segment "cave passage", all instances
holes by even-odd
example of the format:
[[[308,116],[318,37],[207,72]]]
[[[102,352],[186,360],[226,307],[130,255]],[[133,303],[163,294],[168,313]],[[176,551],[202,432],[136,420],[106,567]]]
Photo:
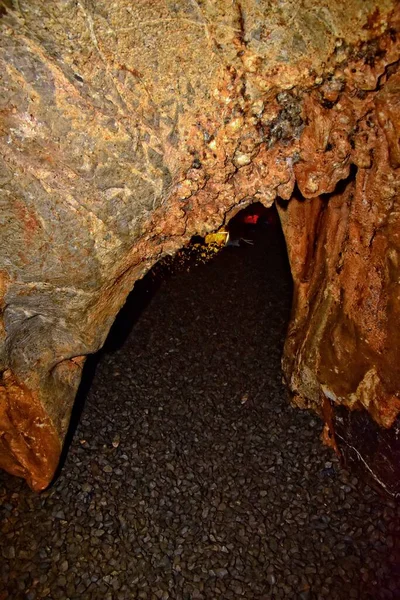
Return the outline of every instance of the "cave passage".
[[[400,585],[393,531],[397,509],[391,500],[381,497],[341,467],[332,452],[322,446],[319,437],[323,425],[315,415],[292,408],[281,379],[280,360],[291,305],[292,285],[283,235],[274,209],[257,224],[242,225],[243,214],[230,223],[231,242],[243,237],[254,244],[242,241],[224,248],[210,260],[210,250],[194,241],[191,247],[158,266],[136,285],[113,327],[104,349],[89,364],[79,397],[87,396],[74,418],[80,417],[63,467],[52,487],[40,495],[30,492],[25,483],[4,473],[0,473],[1,507],[0,555],[8,559],[2,563],[0,584],[13,598],[96,599],[228,599],[395,598]]]

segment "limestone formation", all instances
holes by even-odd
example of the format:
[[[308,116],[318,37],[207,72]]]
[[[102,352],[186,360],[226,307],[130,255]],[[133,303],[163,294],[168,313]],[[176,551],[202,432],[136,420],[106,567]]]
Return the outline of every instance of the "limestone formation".
[[[47,487],[56,469],[86,354],[99,350],[117,313],[134,283],[159,259],[185,245],[193,235],[214,231],[246,205],[257,200],[270,206],[277,198],[295,284],[293,312],[283,361],[286,378],[298,404],[314,408],[344,406],[368,411],[379,425],[389,429],[400,410],[398,352],[400,226],[399,221],[399,12],[396,0],[305,1],[187,0],[141,2],[92,0],[4,0],[0,5],[0,186],[0,466],[26,479],[35,491]]]

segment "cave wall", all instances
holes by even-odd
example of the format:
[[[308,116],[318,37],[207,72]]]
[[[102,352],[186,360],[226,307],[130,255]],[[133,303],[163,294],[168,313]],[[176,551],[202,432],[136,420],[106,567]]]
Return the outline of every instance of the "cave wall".
[[[393,144],[381,123],[390,123],[389,131],[399,131],[399,103],[400,77],[393,74],[383,91],[373,92],[369,102],[364,103],[362,116],[358,119],[350,116],[351,128],[361,139],[358,145],[349,146],[351,161],[356,167],[350,177],[331,194],[309,199],[295,198],[280,209],[295,285],[293,312],[284,355],[284,369],[293,392],[299,395],[299,404],[319,404],[321,393],[334,404],[344,404],[352,409],[365,408],[382,427],[391,427],[400,409],[400,380],[399,363],[400,331],[397,325],[400,313],[399,257],[400,253],[400,216],[398,163],[399,139],[393,135]],[[318,133],[324,144],[334,144],[335,123],[326,121],[327,129]],[[300,190],[307,194],[307,175],[303,172],[297,179]],[[318,159],[312,164],[318,175]],[[318,147],[313,152],[318,156]]]
[[[255,200],[270,206],[277,196],[289,204],[280,211],[288,246],[296,290],[293,316],[285,351],[284,370],[299,403],[319,408],[322,392],[333,402],[365,406],[380,424],[389,426],[398,410],[398,378],[392,367],[397,334],[391,324],[398,314],[398,210],[395,174],[399,160],[396,62],[399,58],[397,2],[352,1],[332,3],[316,0],[301,3],[241,1],[195,2],[66,1],[6,0],[0,11],[0,227],[0,466],[25,478],[36,491],[48,486],[56,468],[86,354],[99,350],[117,313],[133,285],[157,260],[188,242],[192,235],[212,232],[240,208]],[[352,352],[355,371],[346,366]],[[342,192],[336,187],[351,177]],[[296,182],[301,196],[292,197]]]

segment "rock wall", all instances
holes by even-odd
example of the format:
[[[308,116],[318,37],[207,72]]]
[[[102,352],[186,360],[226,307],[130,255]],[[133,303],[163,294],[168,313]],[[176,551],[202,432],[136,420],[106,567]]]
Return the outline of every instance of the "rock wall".
[[[339,119],[332,119],[330,110],[311,104],[308,109],[315,112],[301,139],[301,157],[310,156],[310,161],[296,165],[296,179],[301,193],[286,205],[280,204],[280,212],[287,242],[295,288],[292,318],[286,342],[283,365],[288,383],[299,406],[313,407],[325,404],[333,415],[339,406],[345,406],[351,410],[366,409],[377,424],[384,428],[393,427],[400,409],[400,380],[399,363],[400,331],[397,325],[400,313],[399,258],[400,254],[399,149],[400,123],[399,119],[400,77],[393,66],[363,97],[361,105],[354,90],[349,93],[343,92],[336,102],[344,108]],[[398,423],[391,437],[377,435],[372,423],[363,420],[358,433],[353,426],[346,428],[350,435],[338,437],[354,450],[375,479],[394,493],[399,493],[397,455],[400,448]],[[346,165],[352,164],[352,172],[332,191],[331,179],[342,156]],[[339,155],[332,174],[326,168],[326,155],[336,149]],[[380,475],[388,468],[381,463],[392,460],[396,475]],[[334,431],[326,425],[327,442],[335,446]],[[370,437],[382,437],[382,443],[372,452]],[[328,194],[313,197],[314,184]],[[343,430],[341,417],[336,427]],[[382,455],[376,465],[375,455]]]
[[[8,0],[1,9],[0,28],[0,227],[0,466],[25,478],[36,491],[48,486],[56,468],[86,354],[99,350],[117,313],[133,285],[159,258],[183,246],[194,235],[213,231],[249,202],[260,201],[269,206],[277,196],[289,205],[280,208],[297,292],[284,358],[285,373],[299,403],[319,409],[323,395],[334,403],[366,407],[380,424],[389,427],[399,409],[399,379],[393,367],[398,333],[391,324],[398,314],[398,198],[395,173],[399,163],[397,94],[399,49],[397,2],[311,0],[301,3],[246,0],[129,2],[76,1]]]
[[[287,339],[284,364],[291,388],[317,405],[321,391],[333,403],[345,404],[350,408],[365,407],[382,427],[390,427],[400,409],[398,357],[400,331],[396,325],[400,308],[400,286],[398,264],[400,248],[400,218],[398,162],[400,124],[398,111],[400,84],[399,74],[393,74],[380,90],[372,91],[362,104],[361,115],[344,94],[338,102],[345,108],[337,122],[328,116],[329,112],[316,105],[318,113],[301,137],[302,157],[310,151],[311,159],[309,164],[298,163],[295,168],[298,186],[303,195],[290,201],[288,205],[280,209],[296,287],[292,320]],[[331,173],[326,174],[324,147],[330,146],[333,153],[339,145],[347,167],[352,163],[355,167],[352,174],[332,192]],[[310,198],[314,183],[330,194]],[[321,125],[319,131],[314,125],[319,121]]]

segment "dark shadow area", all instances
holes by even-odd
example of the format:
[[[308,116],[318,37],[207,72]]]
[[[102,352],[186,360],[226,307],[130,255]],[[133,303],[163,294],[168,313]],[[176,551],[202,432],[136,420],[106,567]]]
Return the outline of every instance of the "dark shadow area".
[[[346,465],[354,472],[358,473],[369,481],[370,485],[374,487],[379,494],[387,493],[394,498],[400,499],[400,418],[398,417],[390,430],[378,426],[366,411],[350,411],[341,406],[336,411],[334,419],[335,433],[341,444],[341,451]],[[400,540],[399,538],[398,559],[398,567],[400,575]]]
[[[261,233],[262,231],[266,232],[269,227],[273,228],[277,232],[280,227],[278,214],[275,205],[269,208],[265,207],[261,202],[256,202],[241,210],[231,219],[227,225],[227,228],[232,238],[244,238],[250,234],[254,234]]]
[[[88,356],[84,365],[82,372],[82,376],[81,380],[72,409],[67,433],[65,439],[58,466],[51,483],[48,489],[50,489],[57,481],[64,467],[70,447],[79,424],[82,413],[84,409],[85,403],[93,381],[98,363],[100,362],[103,355],[103,349],[98,352]]]
[[[344,179],[339,180],[335,187],[334,191],[330,193],[324,194],[321,195],[321,198],[327,201],[334,195],[343,195],[345,191],[349,184],[355,182],[358,169],[356,165],[352,164],[350,166],[349,175]]]
[[[125,303],[117,315],[108,335],[104,345],[97,353],[88,356],[83,369],[82,376],[71,414],[69,425],[58,467],[52,482],[51,487],[56,482],[64,466],[67,455],[81,417],[85,402],[95,376],[98,364],[106,354],[112,353],[121,348],[144,310],[148,305],[164,280],[170,275],[172,259],[160,260],[144,277],[136,282]]]
[[[91,387],[99,363],[106,354],[112,353],[121,348],[144,310],[148,305],[160,286],[163,278],[168,277],[169,264],[165,261],[160,261],[141,279],[136,282],[132,291],[128,296],[126,302],[117,315],[108,335],[104,346],[96,353],[87,357],[83,370],[81,380],[72,410],[68,429],[58,467],[52,482],[51,487],[56,482],[62,470],[83,411],[86,399]]]
[[[83,370],[81,382],[76,397],[72,411],[69,425],[58,467],[52,482],[51,487],[56,482],[64,467],[68,452],[77,428],[99,363],[105,355],[114,353],[121,349],[144,311],[150,303],[162,284],[168,281],[174,274],[194,268],[200,264],[209,262],[221,250],[214,245],[208,251],[203,236],[193,236],[188,246],[179,250],[175,255],[166,257],[157,262],[144,277],[136,282],[125,303],[117,315],[103,347],[96,353],[87,357]],[[229,242],[225,251],[230,251],[229,245],[252,244],[265,234],[271,233],[279,247],[277,251],[286,254],[286,246],[275,205],[267,209],[262,203],[256,202],[237,213],[226,226],[229,233]]]
[[[144,277],[136,282],[124,305],[119,312],[111,328],[105,344],[98,354],[111,353],[120,349],[128,338],[141,315],[161,286],[177,273],[187,272],[202,263],[206,263],[213,259],[218,251],[214,244],[209,252],[202,236],[193,236],[189,245],[181,249],[173,256],[166,257],[157,262]],[[237,242],[245,245],[247,239],[252,243],[258,240],[270,230],[284,255],[286,254],[286,247],[275,204],[270,208],[265,208],[261,203],[257,202],[236,213],[226,226],[229,233],[229,242]]]

